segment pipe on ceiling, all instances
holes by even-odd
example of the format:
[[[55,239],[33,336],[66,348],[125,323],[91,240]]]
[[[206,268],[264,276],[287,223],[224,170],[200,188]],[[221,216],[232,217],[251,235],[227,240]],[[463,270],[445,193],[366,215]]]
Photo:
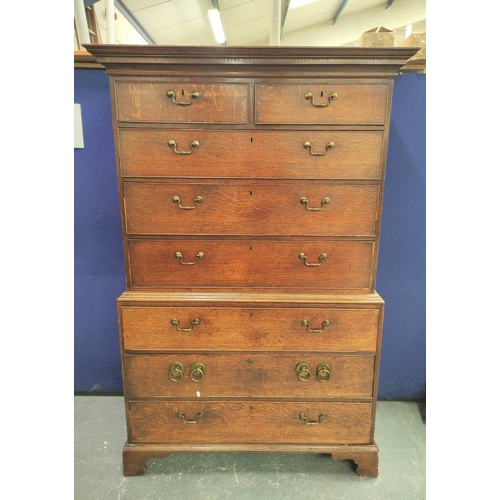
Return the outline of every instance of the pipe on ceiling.
[[[274,46],[280,46],[281,30],[281,0],[272,0],[271,8],[270,21],[270,28],[269,45]]]
[[[105,0],[106,4],[106,44],[115,44],[114,16],[115,18],[114,5],[114,0]]]
[[[335,25],[342,12],[347,4],[349,0],[343,0],[342,3],[335,14],[333,18],[332,26],[333,25]]]
[[[76,24],[78,39],[80,46],[84,44],[89,44],[90,40],[84,3],[83,0],[74,0],[74,12]]]

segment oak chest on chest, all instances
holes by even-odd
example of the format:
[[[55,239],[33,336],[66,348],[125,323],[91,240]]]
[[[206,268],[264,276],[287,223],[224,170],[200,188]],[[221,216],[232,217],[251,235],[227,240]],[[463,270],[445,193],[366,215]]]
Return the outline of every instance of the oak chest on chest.
[[[87,47],[110,75],[128,290],[118,300],[123,379],[128,436],[123,452],[125,476],[144,474],[147,459],[182,451],[235,451],[325,453],[336,459],[353,459],[360,475],[377,476],[379,451],[373,439],[384,303],[375,290],[382,203],[393,79],[415,48],[184,47],[91,45]]]

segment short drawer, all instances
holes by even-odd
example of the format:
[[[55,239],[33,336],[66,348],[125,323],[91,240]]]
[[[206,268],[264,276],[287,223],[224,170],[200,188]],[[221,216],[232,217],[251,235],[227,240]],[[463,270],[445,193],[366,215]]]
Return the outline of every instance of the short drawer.
[[[245,442],[260,443],[369,444],[372,424],[372,403],[251,401],[156,401],[146,402],[130,401],[129,408],[130,434],[132,443],[232,443]]]
[[[127,235],[186,235],[190,234],[209,235],[304,235],[329,236],[344,235],[374,236],[379,194],[379,185],[330,185],[302,182],[298,184],[248,185],[214,184],[176,184],[133,182],[125,182],[123,191]]]
[[[384,135],[382,131],[313,131],[309,130],[283,131],[202,130],[198,128],[190,130],[165,130],[124,128],[118,130],[121,175],[125,177],[233,178],[294,179],[380,179],[381,175]]]
[[[128,246],[131,288],[149,287],[153,288],[199,287],[295,287],[314,289],[370,289],[372,285],[372,276],[374,241],[328,241],[230,240],[191,239],[179,240],[129,240]]]
[[[165,82],[137,82],[117,81],[115,85],[116,117],[119,122],[158,123],[249,123],[250,88],[249,84],[225,83]]]
[[[193,349],[230,351],[245,350],[258,351],[267,350],[312,351],[318,350],[340,352],[375,352],[376,348],[380,314],[380,308],[351,309],[333,308],[304,308],[193,307],[123,306],[120,310],[123,345],[125,351],[168,351],[175,350],[184,351]]]
[[[369,124],[380,125],[385,123],[387,115],[388,95],[388,84],[347,84],[337,81],[332,81],[323,83],[303,84],[297,85],[256,83],[255,88],[256,99],[255,104],[256,124],[338,124],[365,125]]]
[[[128,398],[151,397],[240,397],[316,398],[344,397],[349,398],[371,398],[373,393],[374,355],[334,355],[330,353],[300,352],[291,354],[275,353],[205,353],[199,352],[184,353],[180,352],[175,354],[139,354],[125,355],[126,390]],[[233,340],[237,345],[238,339],[233,336]]]

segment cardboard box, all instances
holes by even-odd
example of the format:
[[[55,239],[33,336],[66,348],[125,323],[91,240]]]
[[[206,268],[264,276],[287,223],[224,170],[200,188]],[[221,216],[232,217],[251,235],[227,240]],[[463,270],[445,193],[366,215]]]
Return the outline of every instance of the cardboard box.
[[[421,49],[412,57],[408,60],[405,66],[416,64],[420,65],[425,64],[426,58],[426,33],[424,32],[422,33],[413,33],[400,43],[399,46],[414,47],[421,47]]]
[[[369,30],[363,33],[357,42],[356,46],[367,47],[377,47],[394,46],[394,31],[388,29],[384,27],[380,26]]]

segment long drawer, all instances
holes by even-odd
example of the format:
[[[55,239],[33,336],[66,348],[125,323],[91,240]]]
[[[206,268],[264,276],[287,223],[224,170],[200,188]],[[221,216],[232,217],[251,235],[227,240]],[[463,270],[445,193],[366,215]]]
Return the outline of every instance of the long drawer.
[[[288,287],[292,283],[303,288],[358,289],[369,290],[373,284],[372,270],[374,241],[335,241],[329,240],[311,241],[182,239],[172,240],[138,240],[128,239],[130,282],[132,288],[149,287],[167,287],[171,288],[196,286],[207,287]]]
[[[340,81],[328,81],[330,82],[294,85],[289,84],[261,83],[255,84],[256,102],[256,123],[271,124],[385,124],[387,113],[388,89],[387,84],[345,84]]]
[[[350,309],[324,308],[265,308],[233,307],[172,307],[122,306],[121,311],[121,325],[124,351],[184,351],[193,349],[230,351],[243,350],[333,351],[338,352],[375,352],[380,315],[379,308]]]
[[[130,436],[133,443],[241,443],[246,442],[348,444],[369,444],[372,421],[372,403],[252,401],[129,401]]]
[[[121,173],[124,177],[236,178],[333,179],[380,179],[384,138],[384,131],[322,131],[300,130],[293,131],[257,130],[203,130],[198,128],[189,130],[170,130],[123,128],[118,130]]]
[[[174,184],[143,182],[125,182],[123,188],[126,229],[127,234],[162,235],[174,234],[237,235],[349,235],[374,236],[379,194],[379,185],[352,185],[314,184],[310,181],[291,184],[242,185],[222,184]]]
[[[115,95],[117,120],[126,122],[163,123],[248,123],[250,106],[250,85],[243,83],[204,83],[169,81],[156,82],[146,81],[142,82],[118,81],[115,85]]]
[[[125,372],[128,397],[242,397],[323,398],[337,397],[360,398],[371,398],[373,393],[374,355],[339,355],[328,353],[309,352],[288,354],[278,352],[268,353],[249,353],[192,352],[171,354],[134,354],[125,356]],[[234,336],[234,342],[238,344],[238,339]]]

